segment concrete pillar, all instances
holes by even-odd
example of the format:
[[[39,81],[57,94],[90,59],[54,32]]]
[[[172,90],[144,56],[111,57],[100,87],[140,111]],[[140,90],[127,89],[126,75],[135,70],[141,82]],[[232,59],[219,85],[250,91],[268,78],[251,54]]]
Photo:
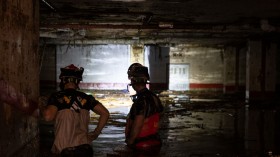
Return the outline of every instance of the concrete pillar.
[[[130,58],[130,62],[132,63],[136,63],[136,62],[141,64],[144,65],[144,45],[132,45],[131,47]]]
[[[169,57],[170,48],[168,47],[161,47],[158,45],[146,45],[145,48],[144,54],[145,56],[144,61],[145,59],[145,66],[149,67],[150,81],[150,89],[155,90],[167,90],[168,88],[168,79],[169,73],[168,75],[169,68],[168,70],[169,66],[168,65],[170,60]]]
[[[33,115],[38,107],[39,87],[39,58],[38,54],[39,32],[39,1],[35,0],[14,1],[6,0],[1,0],[0,4],[1,8],[0,15],[0,56],[1,60],[0,65],[0,132],[0,156],[6,157],[11,156],[34,157],[39,156],[39,140],[38,119]]]
[[[265,53],[265,81],[264,90],[269,93],[274,94],[274,93],[276,90],[276,86],[277,82],[276,81],[276,77],[277,73],[276,68],[277,60],[276,62],[277,50],[277,44],[275,43],[265,43],[264,47]]]
[[[276,81],[276,56],[277,46],[276,44],[265,41],[255,40],[250,40],[248,43],[248,48],[246,60],[246,98],[247,102],[251,101],[260,100],[266,100],[273,99],[275,95]]]
[[[237,90],[238,82],[238,71],[236,71],[236,68],[238,68],[238,66],[236,63],[239,58],[237,55],[237,49],[234,47],[226,47],[223,53],[224,59],[224,86],[223,90],[224,94],[228,93],[232,93],[236,91]]]

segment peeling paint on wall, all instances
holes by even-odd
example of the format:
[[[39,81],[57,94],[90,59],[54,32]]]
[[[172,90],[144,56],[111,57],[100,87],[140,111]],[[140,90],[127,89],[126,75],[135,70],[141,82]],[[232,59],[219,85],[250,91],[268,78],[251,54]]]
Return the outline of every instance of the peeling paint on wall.
[[[184,47],[184,45],[178,45],[178,49],[171,48],[170,53],[172,54],[181,54],[181,56],[177,57],[177,55],[176,56],[170,55],[170,63],[185,63],[190,65],[190,84],[194,83],[197,84],[212,84],[223,83],[223,63],[220,57],[220,52],[221,50],[216,48],[200,47],[193,47],[189,46],[188,48]]]

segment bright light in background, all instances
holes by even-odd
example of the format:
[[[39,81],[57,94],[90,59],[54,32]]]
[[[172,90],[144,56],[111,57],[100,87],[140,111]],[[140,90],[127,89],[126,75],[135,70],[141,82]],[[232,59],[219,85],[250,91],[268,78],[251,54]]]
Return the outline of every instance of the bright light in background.
[[[85,69],[83,75],[83,80],[80,85],[81,90],[87,91],[87,94],[92,95],[106,107],[111,112],[120,112],[127,113],[132,104],[131,95],[135,95],[136,93],[130,85],[129,87],[129,93],[127,90],[127,86],[130,82],[127,76],[127,71],[130,64],[130,45],[74,45],[76,46],[68,45],[58,45],[56,49],[57,55],[56,59],[57,65],[57,82],[59,82],[60,68],[72,64]]]
[[[130,96],[133,95],[137,94],[136,93],[136,92],[133,88],[132,86],[128,86],[128,91]]]
[[[129,45],[112,45],[79,45],[73,46],[65,45],[57,46],[57,79],[60,73],[60,68],[68,65],[73,64],[79,67],[83,67],[85,69],[83,75],[83,80],[81,83],[80,88],[83,89],[120,90],[126,90],[129,81],[127,77],[127,70],[130,64],[129,59]]]
[[[189,90],[189,65],[187,64],[170,64],[169,71],[169,90],[181,91],[188,90]]]

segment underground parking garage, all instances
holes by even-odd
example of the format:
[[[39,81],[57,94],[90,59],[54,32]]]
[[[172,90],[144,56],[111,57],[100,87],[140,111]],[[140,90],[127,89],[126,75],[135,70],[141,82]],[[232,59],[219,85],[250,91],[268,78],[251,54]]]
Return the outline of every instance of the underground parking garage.
[[[147,87],[158,95],[164,107],[161,122],[160,134],[163,144],[159,156],[276,156],[280,156],[279,111],[279,35],[279,2],[271,0],[267,1],[226,2],[218,0],[212,0],[208,3],[200,1],[125,1],[86,1],[79,2],[59,0],[43,0],[13,1],[1,0],[0,57],[1,55],[0,78],[1,93],[0,100],[0,121],[1,131],[0,156],[49,156],[54,136],[53,123],[44,121],[41,114],[40,109],[45,107],[47,100],[51,93],[58,90],[60,68],[70,64],[74,64],[85,69],[80,90],[92,95],[107,107],[111,115],[109,120],[98,139],[92,142],[94,156],[131,156],[131,152],[125,148],[124,129],[127,115],[132,104],[130,97],[133,93],[128,87],[127,69],[131,63],[138,62],[148,67],[150,75],[150,82]],[[98,116],[92,113],[89,129],[94,129]]]

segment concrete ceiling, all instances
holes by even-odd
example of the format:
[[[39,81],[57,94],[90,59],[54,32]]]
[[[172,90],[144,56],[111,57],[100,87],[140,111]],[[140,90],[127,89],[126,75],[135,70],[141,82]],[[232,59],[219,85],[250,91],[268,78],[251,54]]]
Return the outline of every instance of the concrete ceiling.
[[[134,43],[157,44],[195,43],[222,44],[246,41],[250,37],[272,36],[277,38],[280,28],[280,0],[40,0],[40,37],[46,41],[53,42],[66,43],[71,41],[76,42],[100,44],[109,43]]]

